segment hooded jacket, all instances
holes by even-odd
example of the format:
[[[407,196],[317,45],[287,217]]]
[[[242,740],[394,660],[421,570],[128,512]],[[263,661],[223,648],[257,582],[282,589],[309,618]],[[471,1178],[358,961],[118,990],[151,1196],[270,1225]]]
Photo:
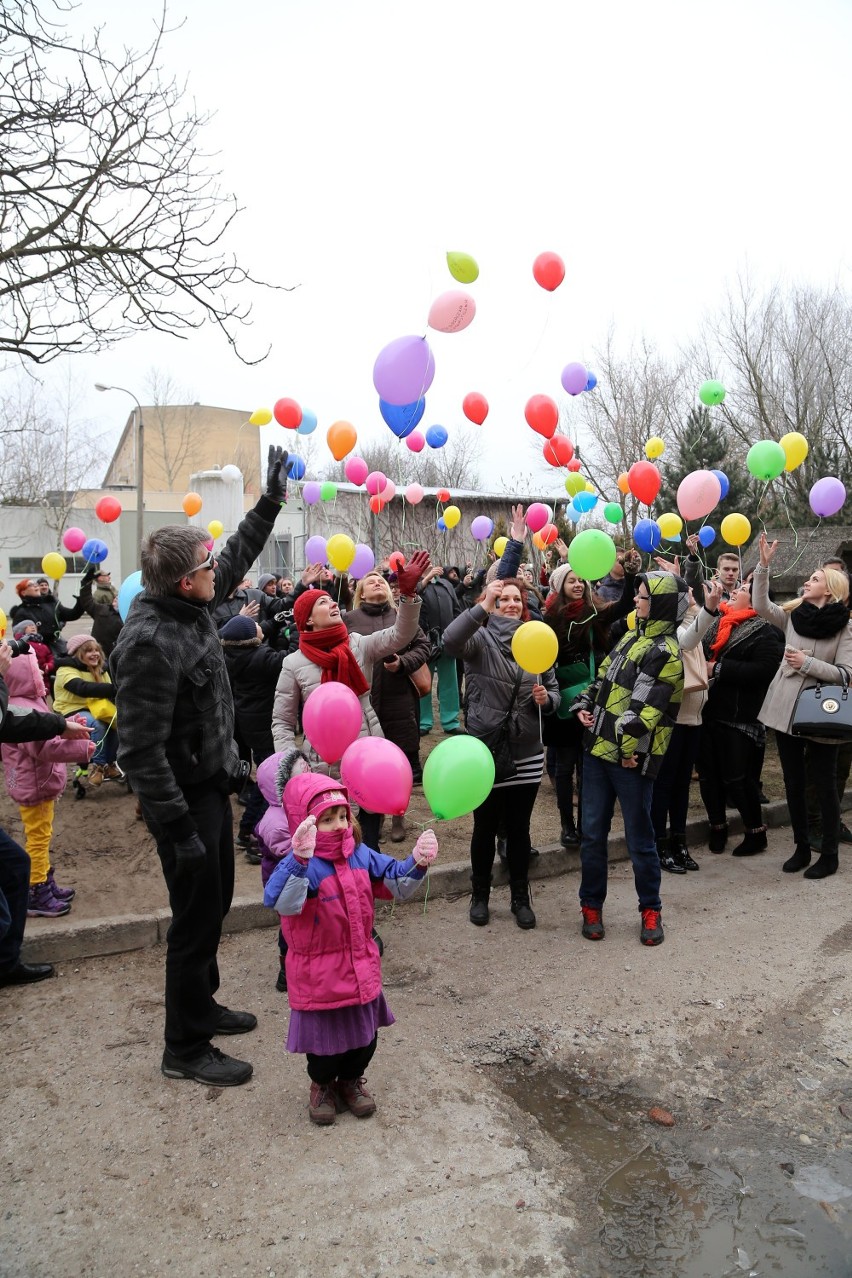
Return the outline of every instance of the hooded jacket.
[[[233,697],[234,712],[237,729],[246,744],[257,751],[272,751],[272,710],[276,687],[286,653],[275,650],[257,637],[245,640],[220,639],[222,647]]]
[[[415,865],[412,855],[401,862],[373,851],[362,844],[355,848],[351,825],[348,830],[318,835],[315,853],[307,862],[290,852],[272,873],[264,893],[264,904],[275,908],[282,917],[282,930],[287,942],[286,971],[290,1008],[302,1011],[330,1010],[369,1003],[381,993],[381,960],[372,933],[375,897],[403,900],[412,894],[426,872]],[[303,773],[290,779],[284,791],[284,807],[290,831],[295,831],[322,795],[341,790],[340,782],[318,773]]]
[[[14,801],[25,806],[34,806],[57,798],[64,792],[67,782],[67,763],[85,763],[94,751],[94,745],[86,740],[65,740],[55,737],[49,740],[31,741],[15,744],[2,744],[2,758],[7,791]],[[34,653],[25,653],[14,657],[5,678],[10,705],[22,711],[47,712],[44,681]]]
[[[685,616],[688,603],[686,582],[670,573],[654,572],[640,575],[637,581],[646,585],[651,598],[647,619],[625,634],[602,664],[595,681],[575,702],[576,709],[590,711],[594,718],[593,726],[584,733],[584,748],[597,758],[616,764],[638,754],[640,775],[651,778],[656,777],[669,742],[683,693],[683,664],[677,637],[678,628]]]
[[[283,790],[293,774],[299,759],[304,764],[304,770],[311,770],[303,752],[295,748],[272,754],[259,765],[256,776],[258,786],[269,807],[254,829],[262,854],[261,877],[264,888],[279,861],[293,850],[287,816],[282,806]]]

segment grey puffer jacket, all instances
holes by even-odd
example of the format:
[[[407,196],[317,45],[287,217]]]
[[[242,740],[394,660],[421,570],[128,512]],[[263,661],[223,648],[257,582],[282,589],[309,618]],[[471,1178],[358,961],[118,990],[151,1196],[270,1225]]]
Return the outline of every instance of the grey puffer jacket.
[[[452,622],[444,632],[444,651],[450,657],[463,658],[465,669],[465,712],[467,732],[477,738],[499,727],[507,714],[519,668],[512,655],[511,639],[522,621],[488,614],[481,605],[477,604]],[[510,746],[513,760],[528,759],[543,751],[539,726],[539,708],[532,698],[532,687],[540,682],[548,691],[548,702],[541,707],[543,715],[554,714],[561,698],[555,674],[552,669],[538,676],[523,671],[512,713],[510,728]]]

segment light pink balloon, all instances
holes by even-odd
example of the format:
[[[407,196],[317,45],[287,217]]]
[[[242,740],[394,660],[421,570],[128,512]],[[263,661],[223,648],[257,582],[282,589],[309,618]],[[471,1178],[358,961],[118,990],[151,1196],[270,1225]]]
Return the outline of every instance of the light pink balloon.
[[[543,503],[533,503],[526,512],[525,521],[531,532],[535,533],[545,526],[552,518],[553,513],[550,507]]]
[[[334,681],[319,685],[304,701],[302,716],[305,736],[319,756],[328,764],[337,763],[346,751],[358,737],[363,723],[363,710],[360,702],[353,690],[341,683]]]
[[[388,502],[396,495],[396,486],[393,480],[387,480],[386,484],[379,494],[384,501]]]
[[[413,784],[413,776],[410,763],[401,749],[385,738],[366,736],[355,741],[346,749],[340,764],[341,778],[349,793],[349,798],[370,812],[401,816],[407,809]],[[305,710],[310,701],[305,703]]]
[[[676,502],[681,516],[687,521],[705,518],[716,507],[722,496],[721,484],[717,476],[711,470],[696,470],[687,475],[681,482],[677,491]]]
[[[430,308],[428,319],[429,326],[439,331],[453,333],[465,329],[475,317],[476,307],[473,297],[463,290],[450,290],[437,297]]]
[[[380,471],[372,471],[366,477],[366,490],[371,495],[380,495],[388,481],[386,476]]]
[[[413,430],[405,439],[405,442],[410,451],[417,453],[421,452],[425,446],[425,438],[423,434],[417,430]]]
[[[368,467],[365,461],[359,457],[351,456],[345,461],[344,470],[347,480],[355,485],[362,486],[368,474]]]
[[[405,498],[410,504],[415,505],[419,504],[423,499],[424,495],[424,491],[421,485],[417,483],[410,483],[404,491]]]

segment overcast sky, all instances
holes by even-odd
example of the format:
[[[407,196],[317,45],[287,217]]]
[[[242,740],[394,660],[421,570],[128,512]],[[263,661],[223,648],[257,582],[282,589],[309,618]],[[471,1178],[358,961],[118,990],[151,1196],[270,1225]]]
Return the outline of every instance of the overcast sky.
[[[588,0],[533,0],[511,7],[481,0],[360,0],[174,0],[168,14],[185,24],[164,43],[164,64],[188,80],[198,104],[217,113],[205,139],[219,154],[224,181],[245,207],[230,241],[247,267],[270,282],[300,286],[294,293],[257,293],[253,326],[242,339],[247,354],[273,349],[259,367],[245,368],[212,328],[183,342],[150,334],[126,341],[100,357],[76,357],[70,365],[86,386],[97,380],[125,385],[142,399],[148,369],[167,371],[200,402],[250,410],[288,394],[318,414],[321,434],[336,418],[350,419],[362,440],[385,434],[372,384],[372,365],[382,346],[399,335],[425,332],[430,301],[454,283],[445,264],[446,249],[469,251],[480,264],[475,322],[460,334],[428,333],[438,368],[423,423],[462,428],[461,400],[468,389],[484,392],[492,408],[482,434],[481,479],[489,485],[530,464],[524,401],[539,391],[563,400],[558,374],[570,359],[589,363],[611,322],[624,345],[641,331],[665,351],[691,333],[740,269],[758,279],[849,285],[849,77],[851,6],[847,0]],[[157,6],[141,0],[128,12],[107,0],[81,0],[78,20],[105,23],[104,42],[142,44]],[[80,411],[117,436],[130,401],[91,392]],[[550,248],[565,258],[567,278],[553,295],[540,290],[531,276],[534,256]]]

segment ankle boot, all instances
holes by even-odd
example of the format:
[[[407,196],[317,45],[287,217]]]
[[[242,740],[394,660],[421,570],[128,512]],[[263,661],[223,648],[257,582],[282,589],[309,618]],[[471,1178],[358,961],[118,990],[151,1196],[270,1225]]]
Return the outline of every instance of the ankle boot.
[[[732,855],[738,857],[751,856],[765,851],[767,847],[767,837],[765,829],[759,830],[746,830],[742,842],[732,850]]]
[[[536,927],[536,918],[530,904],[529,886],[527,882],[519,882],[511,885],[511,911],[515,915],[517,926],[525,931]]]
[[[404,818],[403,816],[393,816],[390,840],[393,843],[399,843],[404,841],[406,837],[406,832]]]
[[[657,841],[657,850],[661,868],[664,871],[676,874],[686,874],[687,870],[683,851],[673,840],[662,839]]]
[[[561,844],[563,848],[573,848],[578,846],[580,841],[579,835],[572,815],[567,821],[564,817],[561,824]]]
[[[838,856],[822,853],[813,866],[806,870],[803,877],[809,879],[821,879],[832,876],[837,872],[838,866]]]
[[[472,889],[469,916],[470,922],[477,926],[484,926],[488,924],[489,916],[490,881],[484,882],[472,879]]]
[[[796,845],[793,855],[782,864],[782,871],[786,873],[794,873],[802,870],[809,866],[811,859],[811,849],[807,843]]]
[[[686,844],[686,837],[685,833],[672,833],[670,837],[670,848],[678,850],[682,858],[683,863],[687,871],[696,871],[700,870],[700,866],[692,857]]]
[[[709,833],[708,844],[709,850],[714,853],[720,853],[724,851],[728,836],[728,828],[727,823],[717,826],[711,825]]]

